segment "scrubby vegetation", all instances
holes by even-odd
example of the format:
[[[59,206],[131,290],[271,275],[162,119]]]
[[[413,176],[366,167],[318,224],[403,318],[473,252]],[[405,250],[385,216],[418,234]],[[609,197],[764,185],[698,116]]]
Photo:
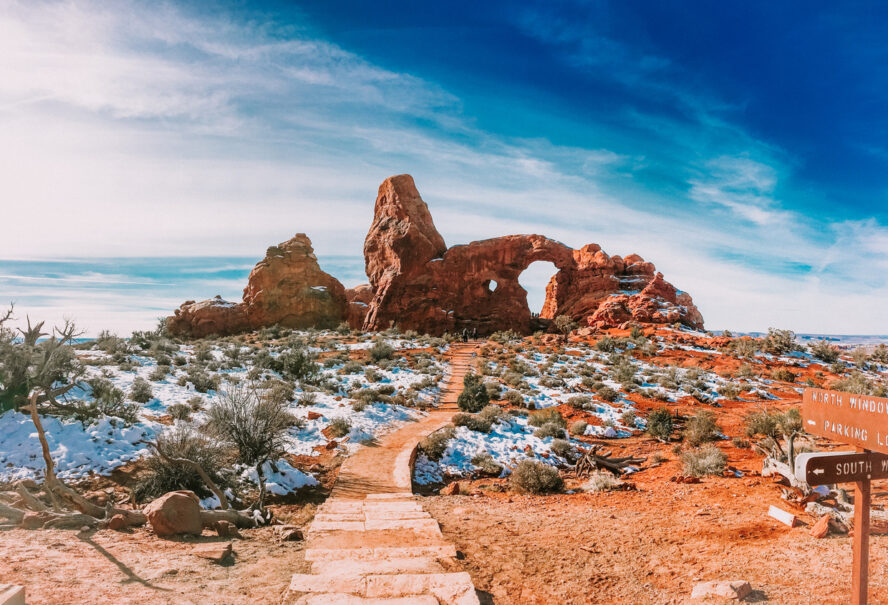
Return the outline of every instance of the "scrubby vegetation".
[[[551,466],[534,460],[525,459],[519,462],[513,470],[510,479],[510,485],[513,490],[522,493],[543,493],[560,491],[563,487],[564,482],[557,470]]]

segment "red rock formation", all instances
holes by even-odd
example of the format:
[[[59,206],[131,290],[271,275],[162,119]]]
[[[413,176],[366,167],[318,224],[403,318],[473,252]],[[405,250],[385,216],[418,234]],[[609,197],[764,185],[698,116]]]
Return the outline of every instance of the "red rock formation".
[[[217,298],[196,303],[192,301],[185,302],[165,324],[172,334],[200,337],[212,334],[225,335],[277,324],[291,328],[334,327],[345,319],[347,305],[345,289],[340,282],[320,269],[309,238],[304,234],[298,234],[290,240],[268,248],[265,258],[258,263],[250,273],[241,303],[233,303]]]
[[[402,328],[435,334],[475,327],[482,333],[508,329],[527,333],[533,324],[525,292],[517,278],[533,261],[551,261],[559,270],[547,286],[547,294],[541,317],[550,319],[566,313],[579,322],[597,327],[615,326],[630,321],[664,323],[681,322],[694,327],[703,327],[702,318],[688,295],[677,291],[655,274],[654,266],[635,254],[624,258],[606,255],[596,243],[576,250],[540,235],[513,235],[447,248],[432,222],[427,207],[408,174],[387,179],[380,188],[375,208],[375,219],[365,242],[365,264],[374,292],[363,326],[365,330],[382,330],[396,324]]]
[[[172,333],[198,337],[210,334],[226,334],[276,324],[292,327],[332,327],[345,320],[351,327],[382,331],[396,324],[402,328],[433,334],[477,328],[482,335],[509,328],[524,334],[540,326],[531,316],[518,276],[534,261],[550,261],[559,269],[547,286],[542,318],[551,319],[564,314],[592,328],[616,327],[630,320],[642,323],[681,323],[701,329],[704,321],[689,296],[667,283],[651,264],[636,255],[610,257],[595,243],[576,250],[541,235],[511,235],[447,248],[409,174],[387,178],[379,187],[373,222],[364,242],[365,271],[371,283],[345,291],[340,283],[320,269],[308,238],[303,234],[272,248],[252,272],[241,303],[229,303],[220,299],[185,303],[166,324]]]

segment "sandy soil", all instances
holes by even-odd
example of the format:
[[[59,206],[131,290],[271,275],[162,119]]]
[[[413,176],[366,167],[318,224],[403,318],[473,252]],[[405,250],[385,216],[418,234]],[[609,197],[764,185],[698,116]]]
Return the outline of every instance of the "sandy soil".
[[[807,534],[811,519],[803,515],[804,525],[791,529],[766,516],[770,503],[791,510],[770,479],[754,478],[705,478],[701,484],[682,484],[659,480],[656,484],[638,480],[639,490],[554,496],[529,496],[481,491],[480,495],[436,496],[422,500],[441,525],[443,533],[465,556],[463,563],[478,589],[487,592],[496,605],[608,603],[684,603],[697,581],[741,579],[749,581],[755,591],[748,601],[788,604],[847,604],[850,590],[851,539],[845,536],[817,540]],[[888,603],[888,536],[871,537],[871,604]],[[474,486],[496,485],[496,481],[474,482]],[[884,503],[887,494],[882,489],[878,499]]]
[[[216,605],[266,603],[277,603],[294,573],[306,572],[310,566],[304,560],[302,542],[276,543],[269,527],[243,532],[244,540],[234,540],[235,562],[220,565],[198,557],[191,552],[195,543],[225,542],[206,531],[201,538],[167,540],[158,538],[143,528],[128,533],[105,530],[85,533],[57,530],[30,531],[17,529],[0,533],[0,582],[25,585],[28,605],[73,603],[106,604],[187,604]]]

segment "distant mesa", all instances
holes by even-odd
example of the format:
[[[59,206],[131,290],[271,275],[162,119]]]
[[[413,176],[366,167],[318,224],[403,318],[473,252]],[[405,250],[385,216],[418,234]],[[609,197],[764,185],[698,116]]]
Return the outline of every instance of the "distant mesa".
[[[510,235],[447,248],[410,174],[387,178],[380,186],[375,205],[374,218],[364,244],[365,269],[370,283],[346,290],[339,281],[320,269],[309,238],[304,233],[271,248],[250,274],[241,303],[231,303],[218,298],[200,302],[186,301],[166,323],[173,334],[195,337],[232,334],[277,324],[294,328],[330,328],[342,323],[369,331],[386,329],[392,326],[436,335],[476,328],[482,334],[511,329],[525,334],[544,327],[553,317],[568,315],[583,326],[598,330],[630,323],[679,323],[701,330],[704,321],[688,293],[680,292],[639,255],[609,256],[595,243],[575,250],[542,235]],[[517,278],[534,261],[550,261],[558,270],[546,287],[546,299],[539,319],[533,317],[527,303],[527,295]]]

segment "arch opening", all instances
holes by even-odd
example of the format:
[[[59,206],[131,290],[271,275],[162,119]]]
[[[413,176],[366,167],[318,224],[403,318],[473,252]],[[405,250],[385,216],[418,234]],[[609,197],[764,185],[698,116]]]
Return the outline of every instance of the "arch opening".
[[[519,283],[527,293],[527,299],[528,307],[534,317],[538,317],[542,311],[546,295],[546,288],[553,276],[558,273],[558,269],[551,261],[534,261],[520,274],[518,279]]]
[[[484,282],[484,286],[487,290],[489,293],[493,293],[498,288],[498,284],[496,281],[491,279]]]

